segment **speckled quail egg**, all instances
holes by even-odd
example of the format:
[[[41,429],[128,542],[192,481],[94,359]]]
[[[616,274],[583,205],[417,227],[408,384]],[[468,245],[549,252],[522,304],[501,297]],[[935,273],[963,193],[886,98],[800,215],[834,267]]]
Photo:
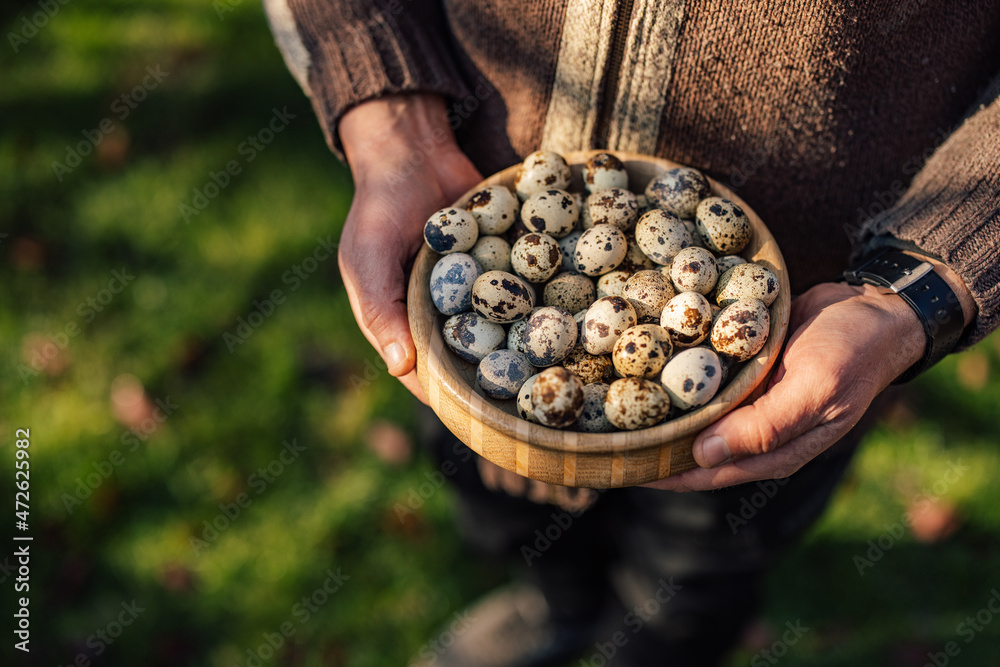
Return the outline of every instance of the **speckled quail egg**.
[[[628,187],[628,173],[623,163],[615,156],[605,152],[590,155],[583,168],[583,179],[586,190],[592,192],[614,187],[624,189]]]
[[[524,335],[524,354],[535,367],[545,367],[560,363],[577,344],[578,328],[572,316],[565,309],[554,307],[543,307],[529,316]]]
[[[717,269],[714,257],[708,250],[698,247],[690,247],[679,251],[672,261],[670,273],[671,281],[678,292],[696,292],[702,294],[708,294],[715,286],[718,276]]]
[[[513,269],[510,260],[511,245],[500,236],[480,236],[476,243],[468,253],[480,264],[484,272],[496,270],[509,272]]]
[[[632,275],[625,284],[621,294],[634,307],[639,323],[659,323],[661,313],[665,305],[675,294],[675,290],[669,281],[658,270],[642,270]]]
[[[500,271],[491,271],[483,274],[474,283],[472,293],[472,306],[475,311],[490,321],[500,323],[510,323],[522,319],[529,313],[533,304],[532,297],[525,283],[515,275]]]
[[[636,224],[635,235],[637,243],[645,255],[655,262],[662,265],[669,265],[674,257],[680,250],[693,245],[691,236],[686,227],[676,215],[657,209],[644,214]]]
[[[524,382],[536,372],[524,354],[508,349],[501,349],[490,353],[481,360],[477,372],[477,382],[487,396],[501,400],[515,398]]]
[[[571,179],[571,171],[564,158],[557,153],[548,151],[536,151],[526,157],[516,174],[514,183],[517,196],[523,201],[537,192],[551,188],[566,189]]]
[[[655,178],[646,186],[645,194],[657,207],[681,218],[694,218],[699,202],[710,194],[710,186],[704,175],[692,168],[681,167],[666,171]]]
[[[504,346],[506,335],[502,325],[491,322],[476,313],[467,312],[455,315],[447,319],[443,327],[443,340],[460,358],[471,363],[477,363],[488,354]]]
[[[524,335],[527,325],[527,321],[531,314],[540,310],[541,306],[537,306],[532,308],[528,316],[509,325],[507,333],[507,348],[523,353],[525,352],[524,347]]]
[[[724,307],[740,299],[757,298],[763,301],[766,306],[770,306],[777,297],[779,289],[779,281],[776,275],[764,266],[753,263],[744,263],[733,267],[719,278],[716,299],[717,305]]]
[[[661,313],[660,324],[668,331],[675,346],[679,348],[687,348],[696,346],[705,340],[710,333],[713,320],[713,313],[711,305],[704,296],[696,292],[682,292],[668,301]]]
[[[597,297],[593,280],[587,276],[577,272],[562,272],[550,280],[544,287],[542,300],[544,305],[561,307],[571,313],[576,313],[589,307]]]
[[[466,253],[453,253],[443,256],[433,267],[430,278],[430,295],[435,306],[443,315],[452,315],[471,309],[472,289],[476,279],[484,272],[478,262]]]
[[[524,203],[521,210],[521,218],[527,228],[533,231],[546,234],[556,239],[566,236],[574,229],[578,222],[579,210],[574,198],[566,191],[559,189],[547,189],[531,195]]]
[[[617,380],[610,385],[605,401],[605,415],[612,424],[623,430],[634,430],[651,426],[661,422],[670,410],[670,400],[665,390],[658,383],[642,378],[630,377]]]
[[[627,252],[627,240],[623,232],[614,226],[601,224],[595,226],[583,232],[578,242],[575,251],[577,270],[589,276],[598,276],[613,270],[624,260]]]
[[[628,249],[625,258],[619,266],[615,270],[625,271],[630,273],[634,273],[641,270],[656,269],[659,265],[649,259],[638,245],[635,239],[634,233],[626,233],[626,237],[628,244]]]
[[[707,248],[716,253],[726,255],[738,253],[746,246],[752,235],[752,227],[749,219],[743,210],[732,201],[719,197],[710,197],[701,201],[697,208],[696,219],[697,229]]]
[[[531,401],[531,390],[538,375],[536,374],[529,378],[521,387],[518,393],[516,404],[518,415],[524,420],[535,423],[539,423],[534,411]]]
[[[682,410],[687,410],[705,405],[713,398],[719,389],[722,377],[721,361],[716,353],[703,347],[697,347],[679,352],[664,367],[661,376],[661,384],[669,396],[673,406]]]
[[[579,418],[574,425],[575,429],[583,432],[602,433],[612,432],[618,429],[607,419],[604,411],[605,401],[610,385],[606,383],[594,383],[584,385],[584,406]]]
[[[543,283],[553,276],[561,267],[562,257],[558,242],[549,235],[532,232],[521,237],[513,245],[511,252],[511,263],[516,273],[532,283]]]
[[[655,204],[644,194],[637,194],[636,197],[640,216],[651,210],[655,208]]]
[[[517,221],[520,204],[517,198],[507,187],[500,185],[492,185],[484,188],[473,194],[466,205],[466,209],[474,216],[477,222],[480,235],[496,235],[504,233]]]
[[[624,188],[610,188],[593,192],[587,197],[586,204],[592,225],[611,224],[625,232],[635,224],[638,214],[638,205],[634,194]]]
[[[466,252],[472,248],[478,238],[479,232],[478,225],[474,217],[468,211],[457,208],[445,208],[434,213],[427,221],[424,228],[424,238],[427,245],[433,250],[441,254],[447,254],[457,252]]]
[[[713,325],[710,338],[712,346],[719,353],[733,358],[739,361],[746,361],[758,353],[763,347],[769,334],[770,320],[768,309],[760,299],[741,299],[723,308]]]
[[[541,424],[556,428],[565,428],[576,422],[582,412],[584,404],[584,386],[581,380],[568,370],[557,366],[542,371],[534,382],[531,393],[531,401],[535,416]]]
[[[664,328],[657,324],[640,324],[625,331],[615,344],[612,354],[612,360],[617,373],[624,377],[640,377],[651,379],[657,377],[672,354],[673,350],[670,336]]]
[[[598,355],[612,353],[615,343],[622,334],[637,323],[637,317],[633,306],[623,297],[608,296],[598,299],[588,310],[584,320],[583,329],[583,344],[588,353]]]
[[[605,355],[592,355],[581,345],[577,345],[563,361],[561,365],[574,373],[587,385],[594,383],[609,383],[616,378],[615,370],[611,358]]]
[[[597,298],[601,298],[605,296],[621,296],[625,285],[632,275],[629,271],[616,270],[599,276],[597,283]]]
[[[737,265],[746,263],[748,261],[739,255],[724,255],[715,259],[719,276],[721,276],[727,271]]]

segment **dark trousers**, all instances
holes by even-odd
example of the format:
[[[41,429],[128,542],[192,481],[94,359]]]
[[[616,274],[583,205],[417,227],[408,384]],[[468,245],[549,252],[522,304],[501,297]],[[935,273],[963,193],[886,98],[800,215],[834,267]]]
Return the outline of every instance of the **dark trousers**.
[[[756,482],[711,492],[676,493],[642,488],[607,489],[590,508],[580,514],[487,489],[478,475],[476,459],[446,432],[432,442],[439,464],[451,459],[458,469],[452,477],[459,495],[458,514],[460,527],[471,546],[488,556],[512,562],[544,592],[557,623],[589,622],[600,616],[611,619],[611,629],[594,638],[582,664],[658,665],[707,667],[718,663],[739,641],[741,633],[761,607],[763,577],[779,556],[816,521],[826,507],[856,448],[857,441],[870,420],[866,419],[842,440],[787,479]]]

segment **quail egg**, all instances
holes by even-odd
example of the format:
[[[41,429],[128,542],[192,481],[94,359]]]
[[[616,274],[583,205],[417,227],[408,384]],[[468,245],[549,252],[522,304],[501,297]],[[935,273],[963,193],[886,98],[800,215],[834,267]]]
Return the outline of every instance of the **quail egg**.
[[[664,419],[670,410],[670,400],[665,390],[658,383],[642,378],[630,377],[617,380],[610,385],[605,401],[605,416],[615,426],[624,430],[634,430],[655,425]]]
[[[696,292],[704,295],[709,293],[715,285],[718,277],[714,256],[704,248],[696,247],[689,247],[678,252],[671,264],[670,276],[673,284],[678,292]]]
[[[504,346],[506,335],[502,325],[491,322],[476,313],[467,312],[454,315],[446,320],[443,329],[443,340],[454,353],[464,360],[473,363],[477,363],[490,353]]]
[[[616,270],[599,276],[597,283],[597,298],[601,298],[605,296],[621,296],[625,285],[632,275],[629,271]]]
[[[674,288],[659,270],[642,270],[632,275],[625,284],[621,295],[628,300],[635,310],[639,323],[658,323],[663,309],[666,304],[675,294]]]
[[[675,346],[679,348],[687,348],[696,346],[705,340],[710,333],[713,320],[713,313],[711,305],[704,296],[696,292],[682,292],[668,301],[661,313],[660,324],[668,331]]]
[[[742,209],[732,201],[719,197],[710,197],[703,200],[698,204],[696,216],[697,229],[707,248],[718,254],[728,255],[740,252],[750,240],[752,235],[752,228],[749,218]]]
[[[515,272],[531,282],[540,283],[547,281],[561,268],[562,257],[558,242],[549,235],[532,232],[523,236],[514,243],[511,252],[511,262]]]
[[[710,194],[710,185],[702,173],[692,168],[681,167],[666,171],[653,179],[647,186],[645,193],[649,200],[661,209],[681,218],[694,218],[699,202]]]
[[[635,234],[636,242],[647,257],[658,264],[665,265],[671,264],[673,258],[680,250],[693,245],[691,236],[687,228],[678,217],[661,210],[657,209],[645,214],[640,218],[636,226]]]
[[[616,371],[623,377],[641,377],[649,379],[656,378],[673,353],[670,335],[664,328],[657,324],[640,324],[625,331],[613,346],[612,359]]]
[[[453,253],[443,256],[433,267],[430,278],[430,295],[435,306],[443,315],[452,315],[471,309],[472,289],[476,279],[482,274],[482,269],[478,262],[466,253]]]
[[[480,236],[476,243],[468,253],[480,264],[484,272],[497,270],[508,272],[512,272],[512,266],[510,262],[511,245],[504,239],[498,236]]]
[[[618,188],[610,188],[593,192],[586,200],[590,219],[592,225],[603,224],[611,224],[625,232],[635,224],[638,213],[638,206],[635,195],[626,189]]]
[[[583,169],[583,179],[586,190],[592,192],[614,187],[619,188],[628,188],[628,174],[624,165],[617,157],[605,152],[590,155]]]
[[[498,235],[504,233],[517,221],[520,204],[517,198],[508,188],[501,185],[492,185],[484,188],[473,194],[466,205],[466,209],[473,215],[477,222],[480,235]]]
[[[536,372],[535,368],[531,365],[525,355],[509,349],[501,349],[490,353],[481,360],[477,372],[477,382],[487,396],[501,400],[515,398],[524,382]]]
[[[557,153],[548,151],[536,151],[527,156],[518,170],[515,179],[515,190],[520,200],[524,201],[537,192],[551,188],[566,189],[571,181],[571,171],[564,158]]]
[[[563,361],[561,365],[574,373],[587,385],[595,383],[609,383],[616,378],[614,366],[611,358],[605,355],[593,355],[587,352],[584,347],[578,344]]]
[[[593,227],[583,232],[576,246],[575,253],[578,271],[590,276],[598,276],[613,270],[623,261],[627,253],[627,240],[623,232],[612,225],[605,225],[601,224]]]
[[[472,306],[475,311],[490,321],[498,323],[511,323],[523,318],[529,313],[533,304],[531,295],[525,283],[515,275],[500,271],[491,271],[483,274],[473,283],[472,298]]]
[[[584,320],[583,329],[583,344],[588,353],[595,355],[611,354],[618,339],[626,330],[637,324],[637,318],[633,306],[623,297],[608,296],[598,299],[588,310]]]
[[[610,385],[606,383],[594,383],[584,385],[584,407],[575,425],[575,429],[583,432],[606,433],[618,430],[607,418],[604,411],[606,398]]]
[[[535,381],[539,376],[536,374],[529,378],[521,387],[518,393],[516,404],[518,415],[524,420],[535,423],[539,423],[534,411],[531,401],[531,390]]]
[[[713,324],[710,338],[713,348],[721,354],[731,357],[739,361],[746,361],[758,353],[763,347],[769,334],[770,318],[768,309],[760,299],[742,299],[734,302],[723,309]]]
[[[737,265],[742,264],[748,261],[739,255],[724,255],[715,259],[719,276],[721,276],[727,271]]]
[[[554,307],[543,307],[529,316],[524,334],[524,354],[533,365],[539,367],[551,366],[562,361],[576,345],[578,333],[577,325],[572,316],[565,309]]]
[[[562,262],[561,271],[576,271],[576,264],[575,251],[577,242],[582,234],[582,230],[577,230],[571,232],[562,238],[557,240],[562,254]]]
[[[581,380],[568,370],[557,366],[545,370],[540,373],[532,386],[531,399],[534,415],[541,424],[555,428],[565,428],[573,424],[581,415],[584,405],[584,386]]]
[[[556,239],[564,237],[572,231],[577,223],[579,215],[579,209],[573,197],[566,191],[559,189],[547,189],[531,195],[524,203],[521,210],[521,218],[527,228],[533,231],[546,234]]]
[[[563,308],[569,312],[574,313],[587,308],[596,300],[596,291],[593,280],[587,276],[576,272],[563,272],[551,279],[544,287],[542,300],[545,306],[555,306]]]
[[[445,254],[457,252],[466,252],[471,249],[477,240],[479,232],[476,220],[468,211],[457,208],[448,208],[437,211],[427,221],[424,228],[424,238],[427,245],[433,250],[441,254]]]
[[[766,306],[770,306],[777,297],[779,289],[779,282],[777,276],[771,271],[765,267],[754,263],[744,263],[733,267],[719,278],[716,300],[719,306],[725,307],[737,300],[741,299],[756,298],[762,300]]]
[[[719,389],[722,377],[721,363],[717,354],[711,350],[701,347],[681,351],[672,358],[662,370],[661,383],[669,396],[672,405],[682,410],[687,410],[705,405],[713,398]]]

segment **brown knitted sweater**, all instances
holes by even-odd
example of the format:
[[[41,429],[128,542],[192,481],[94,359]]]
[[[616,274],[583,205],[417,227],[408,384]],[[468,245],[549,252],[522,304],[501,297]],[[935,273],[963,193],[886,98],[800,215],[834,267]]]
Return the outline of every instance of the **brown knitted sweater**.
[[[431,91],[449,98],[450,118],[461,146],[483,173],[494,173],[540,147],[556,150],[603,147],[652,153],[698,168],[737,190],[767,223],[784,251],[794,292],[838,276],[860,244],[913,244],[946,262],[967,282],[980,310],[962,344],[975,342],[1000,325],[1000,3],[954,0],[848,1],[596,0],[265,0],[272,27],[290,67],[311,98],[332,149],[339,151],[336,126],[344,111],[370,98],[394,92]]]

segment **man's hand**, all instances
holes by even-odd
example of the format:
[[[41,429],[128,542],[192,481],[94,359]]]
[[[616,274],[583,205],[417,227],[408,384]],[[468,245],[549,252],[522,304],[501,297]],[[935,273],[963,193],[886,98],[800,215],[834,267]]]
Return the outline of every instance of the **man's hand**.
[[[787,477],[836,442],[858,422],[876,395],[923,355],[926,339],[916,314],[899,296],[878,293],[875,287],[828,283],[816,286],[793,301],[789,329],[791,333],[782,358],[765,394],[751,405],[737,409],[698,435],[692,451],[700,467],[647,485],[655,488],[679,491],[714,489],[757,480]]]
[[[342,232],[339,250],[339,266],[358,326],[385,361],[390,373],[398,378],[422,401],[427,402],[415,376],[415,350],[410,332],[405,301],[409,269],[422,241],[423,226],[430,214],[454,201],[483,178],[456,144],[447,121],[444,100],[433,95],[402,95],[382,98],[359,105],[344,115],[338,129],[355,181],[355,195]]]

